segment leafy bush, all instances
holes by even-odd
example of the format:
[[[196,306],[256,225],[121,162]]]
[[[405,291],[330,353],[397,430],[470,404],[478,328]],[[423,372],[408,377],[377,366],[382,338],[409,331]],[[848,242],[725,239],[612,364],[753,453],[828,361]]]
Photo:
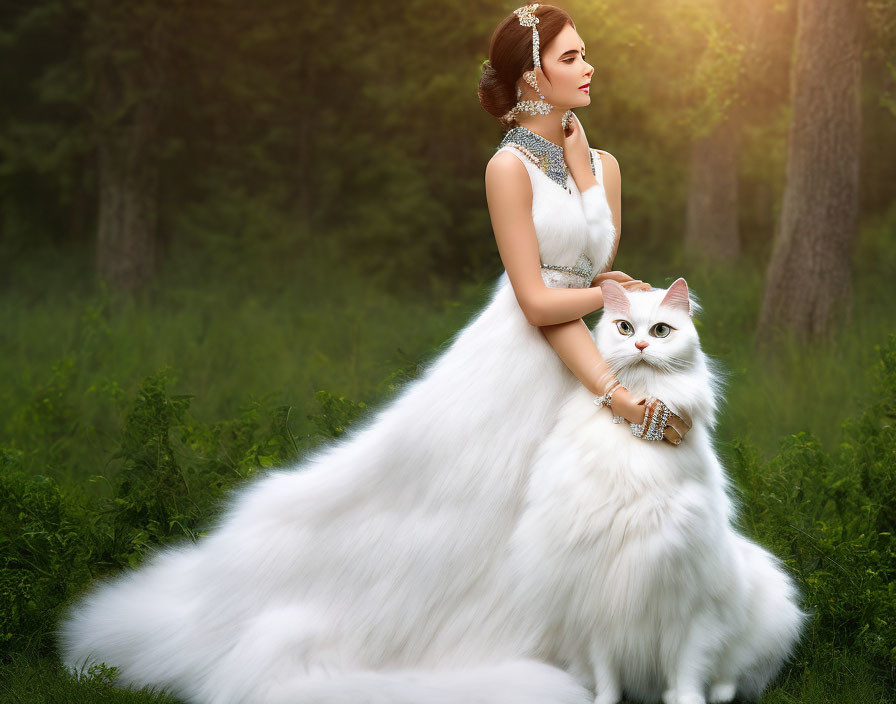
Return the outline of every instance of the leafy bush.
[[[753,449],[739,442],[732,443],[732,474],[743,495],[742,519],[746,531],[784,559],[801,585],[805,607],[814,613],[810,632],[803,641],[799,657],[804,666],[819,670],[834,668],[837,659],[848,653],[862,657],[892,689],[896,682],[896,543],[893,538],[896,524],[896,334],[891,334],[874,371],[876,397],[860,418],[844,423],[844,441],[834,453],[824,453],[817,439],[802,432],[785,437],[777,457],[763,463]]]
[[[119,466],[100,478],[108,485],[109,495],[93,499],[73,488],[63,490],[52,478],[24,472],[24,452],[0,447],[0,654],[5,660],[11,653],[25,651],[48,655],[52,650],[52,631],[62,605],[92,578],[122,566],[137,564],[148,547],[186,536],[195,540],[203,524],[212,518],[216,507],[231,486],[251,476],[259,468],[284,462],[299,452],[299,445],[285,426],[289,408],[268,409],[260,401],[246,406],[238,418],[206,425],[189,415],[189,396],[169,394],[167,369],[144,379],[126,416],[113,459]],[[64,394],[55,394],[58,408],[66,408]]]
[[[20,470],[21,453],[0,448],[0,644],[0,653],[30,649],[47,652],[47,637],[54,625],[59,605],[89,577],[85,558],[89,551],[88,523],[84,511],[72,494],[64,493],[51,479],[41,476],[29,476]]]

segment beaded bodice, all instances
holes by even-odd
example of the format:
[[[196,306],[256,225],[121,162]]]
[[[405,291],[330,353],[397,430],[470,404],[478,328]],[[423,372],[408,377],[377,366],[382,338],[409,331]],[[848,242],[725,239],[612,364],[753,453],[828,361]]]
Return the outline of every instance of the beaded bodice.
[[[612,223],[612,215],[603,190],[603,171],[598,150],[591,149],[592,170],[597,178],[599,194],[591,194],[590,218],[586,218],[583,198],[569,172],[563,157],[563,148],[522,126],[508,130],[496,151],[507,150],[516,155],[527,168],[532,186],[532,216],[538,242],[542,268],[542,277],[549,288],[582,288],[590,286],[593,276],[607,269],[615,241],[615,229]]]

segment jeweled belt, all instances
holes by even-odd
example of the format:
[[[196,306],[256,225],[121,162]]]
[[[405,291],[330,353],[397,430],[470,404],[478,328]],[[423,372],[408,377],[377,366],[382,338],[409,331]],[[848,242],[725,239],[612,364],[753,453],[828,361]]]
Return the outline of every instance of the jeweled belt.
[[[575,265],[569,266],[541,264],[542,268],[568,272],[586,279],[590,284],[594,275],[594,267],[593,262],[588,255],[583,252],[579,257]]]

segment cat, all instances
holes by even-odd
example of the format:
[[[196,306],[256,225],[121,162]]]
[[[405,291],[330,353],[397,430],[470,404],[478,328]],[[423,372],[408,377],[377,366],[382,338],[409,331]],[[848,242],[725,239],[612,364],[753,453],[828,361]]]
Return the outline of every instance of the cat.
[[[623,385],[635,394],[651,395],[690,415],[694,425],[679,446],[635,438],[628,423],[615,424],[607,408],[595,409],[594,396],[583,386],[573,391],[533,462],[525,509],[512,540],[519,593],[529,595],[532,608],[544,613],[546,631],[538,657],[561,664],[596,693],[595,704],[614,704],[623,698],[678,704],[731,701],[736,696],[755,700],[792,653],[808,615],[799,608],[797,589],[777,558],[737,532],[734,526],[738,505],[711,443],[722,383],[713,362],[702,352],[692,317],[699,308],[681,277],[668,288],[628,292],[614,280],[603,282],[604,311],[591,333],[601,353]]]
[[[560,417],[540,419],[538,390],[523,386],[505,391],[509,403],[532,404],[511,418],[545,422],[547,438],[532,462],[506,464],[507,438],[464,472],[420,473],[439,464],[425,455],[418,465],[388,465],[389,458],[436,451],[437,442],[417,443],[407,427],[418,407],[409,390],[375,422],[354,429],[345,441],[316,450],[297,467],[271,469],[237,491],[210,534],[199,541],[158,549],[141,566],[96,584],[69,610],[58,631],[62,660],[74,674],[99,661],[121,668],[117,684],[129,687],[153,686],[194,704],[355,704],[441,704],[475,702],[506,704],[607,704],[622,693],[656,699],[664,691],[666,704],[692,704],[708,671],[713,673],[711,698],[726,702],[737,689],[749,695],[764,686],[794,640],[797,617],[794,588],[769,555],[727,528],[734,511],[723,489],[724,476],[708,443],[717,399],[689,317],[680,312],[688,290],[679,279],[656,308],[657,291],[624,293],[605,282],[607,309],[594,331],[598,347],[632,391],[647,391],[691,415],[694,425],[680,447],[635,439],[583,390],[570,396]],[[675,326],[654,370],[633,364],[612,319],[629,300],[639,327],[650,311],[670,312],[666,323]],[[482,422],[482,436],[515,438],[522,430],[471,405],[467,411]],[[639,564],[619,541],[629,527],[638,532],[651,561]],[[457,409],[458,398],[436,398],[421,384],[422,402]],[[679,678],[660,693],[660,672]],[[695,625],[687,634],[680,625],[686,617]]]

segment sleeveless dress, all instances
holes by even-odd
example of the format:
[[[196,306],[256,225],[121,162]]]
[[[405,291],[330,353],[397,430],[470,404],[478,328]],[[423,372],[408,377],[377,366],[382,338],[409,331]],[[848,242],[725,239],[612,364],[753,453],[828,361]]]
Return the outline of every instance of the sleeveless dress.
[[[292,672],[362,670],[369,672],[415,667],[468,667],[516,656],[540,656],[544,635],[505,597],[513,587],[501,565],[525,500],[528,471],[536,449],[554,424],[562,401],[579,382],[520,308],[505,270],[495,282],[489,301],[397,397],[291,467],[274,468],[238,490],[208,535],[194,545],[166,547],[140,568],[91,592],[71,610],[60,631],[63,660],[70,667],[101,661],[121,667],[120,684],[165,686],[191,702],[265,701],[260,695]],[[532,214],[547,287],[588,287],[595,273],[606,270],[616,235],[604,191],[600,152],[592,149],[592,165],[599,183],[582,194],[565,171],[561,147],[520,126],[508,132],[498,149],[517,155],[529,173],[533,193]]]

